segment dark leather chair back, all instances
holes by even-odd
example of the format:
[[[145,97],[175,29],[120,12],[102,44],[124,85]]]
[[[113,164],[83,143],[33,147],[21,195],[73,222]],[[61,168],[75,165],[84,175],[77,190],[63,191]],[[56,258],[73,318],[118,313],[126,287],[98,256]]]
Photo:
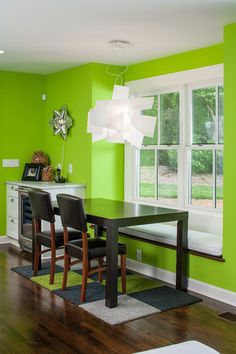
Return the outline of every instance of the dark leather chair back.
[[[58,194],[57,197],[58,205],[59,207],[62,224],[63,226],[70,227],[79,231],[83,232],[87,232],[87,223],[86,216],[84,210],[83,203],[82,199],[75,196],[64,194]]]
[[[53,223],[55,222],[55,217],[51,201],[50,194],[47,192],[39,190],[33,190],[33,189],[28,192],[28,194],[32,210],[32,217],[38,219],[40,219]]]

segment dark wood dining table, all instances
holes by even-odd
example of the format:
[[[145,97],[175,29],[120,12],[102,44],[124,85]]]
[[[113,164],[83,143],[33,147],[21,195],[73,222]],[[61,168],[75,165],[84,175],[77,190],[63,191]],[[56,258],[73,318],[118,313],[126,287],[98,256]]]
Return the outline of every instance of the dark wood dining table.
[[[188,225],[188,212],[180,210],[158,207],[147,205],[112,200],[99,198],[94,198],[90,199],[84,199],[84,206],[88,223],[94,223],[96,236],[100,236],[105,227],[106,231],[106,238],[107,242],[106,251],[106,280],[105,303],[108,308],[113,308],[118,305],[117,285],[118,271],[118,231],[119,227],[123,227],[146,224],[164,222],[177,221],[177,237],[176,260],[176,288],[185,291],[187,284],[187,247]],[[55,201],[53,205],[55,214],[60,214],[58,206]]]

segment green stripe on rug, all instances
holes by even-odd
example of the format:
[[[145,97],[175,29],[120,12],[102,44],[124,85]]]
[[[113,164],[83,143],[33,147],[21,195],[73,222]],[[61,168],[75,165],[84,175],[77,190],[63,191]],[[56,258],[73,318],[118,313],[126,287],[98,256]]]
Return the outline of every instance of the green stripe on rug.
[[[127,294],[155,288],[159,287],[163,285],[160,281],[142,276],[137,274],[131,274],[126,276],[126,292]],[[118,279],[118,292],[122,292],[121,276]],[[105,280],[103,280],[102,284],[105,285]]]
[[[61,289],[62,285],[63,276],[63,272],[58,272],[60,273],[55,273],[55,275],[54,284],[49,285],[50,274],[48,274],[40,276],[35,276],[31,278],[32,281],[46,288],[51,291],[54,290]],[[82,284],[82,276],[76,272],[70,271],[68,273],[67,287],[78,285]],[[94,281],[92,279],[88,279],[88,283],[90,283]]]

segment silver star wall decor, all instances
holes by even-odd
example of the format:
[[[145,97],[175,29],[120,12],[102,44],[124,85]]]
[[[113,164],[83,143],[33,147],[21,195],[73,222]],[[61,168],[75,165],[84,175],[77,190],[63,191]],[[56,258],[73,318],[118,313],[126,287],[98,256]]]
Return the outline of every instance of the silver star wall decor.
[[[70,117],[68,113],[68,109],[66,105],[64,105],[59,109],[61,110],[54,110],[53,113],[53,117],[49,122],[53,130],[55,136],[56,135],[61,135],[61,137],[65,140],[66,140],[69,128],[73,125],[73,121],[71,117]]]

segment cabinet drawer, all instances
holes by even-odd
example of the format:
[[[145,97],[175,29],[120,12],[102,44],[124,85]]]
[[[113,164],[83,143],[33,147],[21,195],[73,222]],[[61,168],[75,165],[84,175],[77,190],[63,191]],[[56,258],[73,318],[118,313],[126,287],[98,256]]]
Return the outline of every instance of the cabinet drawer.
[[[15,185],[7,185],[7,196],[11,196],[17,198],[18,198],[18,191],[15,189],[19,186]]]
[[[7,236],[14,237],[12,238],[18,239],[18,219],[12,217],[8,217],[7,220]]]
[[[8,216],[18,218],[18,198],[13,197],[9,196],[7,198],[7,214]]]
[[[85,187],[83,186],[81,187],[76,187],[66,188],[60,187],[62,188],[45,189],[45,191],[49,192],[51,196],[52,201],[56,201],[56,195],[61,193],[70,194],[68,195],[73,195],[77,196],[81,198],[85,198]]]

